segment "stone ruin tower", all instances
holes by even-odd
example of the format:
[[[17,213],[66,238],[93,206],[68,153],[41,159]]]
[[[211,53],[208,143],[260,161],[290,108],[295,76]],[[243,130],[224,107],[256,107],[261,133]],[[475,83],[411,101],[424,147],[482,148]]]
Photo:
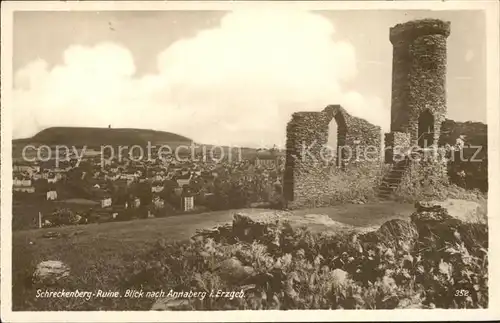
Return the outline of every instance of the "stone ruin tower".
[[[450,23],[436,19],[424,19],[411,21],[390,28],[390,40],[393,46],[392,95],[390,133],[385,135],[385,162],[393,165],[391,177],[382,193],[387,193],[397,187],[400,183],[401,177],[405,174],[396,174],[405,172],[408,163],[396,164],[394,156],[411,147],[420,147],[424,148],[439,144],[441,123],[444,121],[447,109],[446,102],[447,38],[450,34]],[[435,164],[435,171],[443,172],[446,178],[446,170],[441,165]]]
[[[428,146],[438,142],[440,134],[440,128],[446,114],[446,96],[447,38],[450,33],[450,23],[434,19],[425,19],[399,24],[390,29],[390,40],[393,45],[392,98],[391,111],[391,132],[387,136],[386,146],[393,147],[398,146],[402,147],[417,145],[421,147]]]
[[[355,194],[357,189],[369,182],[381,198],[389,196],[397,189],[405,191],[418,189],[431,192],[438,184],[447,182],[447,166],[444,159],[429,160],[420,158],[410,158],[414,155],[409,153],[409,149],[418,146],[423,148],[435,145],[439,142],[441,124],[444,120],[446,113],[446,44],[450,31],[450,23],[435,19],[423,19],[396,25],[390,29],[390,40],[393,45],[392,101],[390,133],[385,133],[385,149],[383,154],[381,150],[381,129],[360,118],[352,116],[339,105],[329,105],[322,111],[295,112],[287,126],[287,148],[283,187],[284,198],[289,208],[314,207],[330,204],[345,197],[346,190]],[[321,163],[322,149],[327,142],[330,121],[336,121],[338,128],[337,159],[343,161],[332,167]],[[367,147],[379,147],[374,153],[379,158],[369,159],[352,155],[344,156],[342,148],[348,148],[352,151]],[[346,181],[346,170],[362,169]],[[388,167],[381,167],[384,160]],[[306,152],[303,147],[310,147]]]

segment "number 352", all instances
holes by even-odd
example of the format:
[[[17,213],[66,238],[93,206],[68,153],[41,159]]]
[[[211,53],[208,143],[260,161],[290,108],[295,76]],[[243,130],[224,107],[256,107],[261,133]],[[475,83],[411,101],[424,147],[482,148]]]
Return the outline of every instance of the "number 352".
[[[457,289],[459,290],[455,290],[455,292],[454,296],[457,297],[465,297],[469,296],[469,291],[464,289]]]

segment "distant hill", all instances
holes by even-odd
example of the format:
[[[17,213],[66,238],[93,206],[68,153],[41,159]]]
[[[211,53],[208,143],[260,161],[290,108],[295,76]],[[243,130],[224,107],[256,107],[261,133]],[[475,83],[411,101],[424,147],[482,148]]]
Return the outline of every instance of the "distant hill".
[[[142,129],[120,128],[65,127],[52,127],[41,131],[32,137],[13,140],[13,158],[17,159],[21,158],[23,148],[27,145],[40,146],[44,145],[53,147],[57,145],[63,145],[69,147],[73,146],[78,148],[85,146],[89,149],[93,148],[99,150],[104,146],[119,147],[117,146],[130,147],[137,145],[143,147],[147,147],[148,143],[158,148],[163,145],[168,145],[172,150],[181,145],[190,146],[193,140],[187,137],[170,132]],[[210,156],[211,150],[216,157],[222,154],[227,157],[230,156],[231,160],[237,160],[241,151],[241,156],[246,159],[252,159],[259,155],[266,154],[266,152],[255,148],[222,146],[200,143],[195,143],[197,147],[195,150],[198,154],[204,151]],[[284,151],[275,151],[275,156],[284,156]],[[182,149],[179,154],[185,154],[190,153],[190,150]]]
[[[63,145],[81,147],[79,146],[96,147],[100,147],[104,145],[119,146],[130,146],[135,145],[144,146],[151,142],[151,145],[174,144],[189,144],[193,141],[191,139],[174,133],[159,131],[140,129],[118,128],[67,127],[53,127],[42,130],[31,138],[18,139],[13,140],[13,145],[18,145],[28,144],[53,146],[54,145]]]

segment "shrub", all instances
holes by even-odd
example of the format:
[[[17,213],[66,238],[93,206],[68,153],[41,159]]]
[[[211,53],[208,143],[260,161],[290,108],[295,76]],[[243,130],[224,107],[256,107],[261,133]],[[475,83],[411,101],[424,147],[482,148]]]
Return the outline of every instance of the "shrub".
[[[78,224],[81,218],[82,217],[78,215],[69,209],[65,208],[60,208],[62,209],[58,209],[51,214],[47,217],[50,222],[50,226],[56,226],[71,225]]]
[[[416,247],[406,238],[387,243],[387,235],[394,230],[387,227],[383,230],[364,234],[349,232],[339,234],[323,233],[313,233],[305,229],[292,229],[289,225],[272,224],[262,231],[262,236],[258,240],[243,242],[231,235],[230,228],[221,229],[211,237],[201,235],[189,242],[169,244],[161,242],[125,269],[122,288],[141,288],[145,290],[196,290],[209,292],[213,290],[244,291],[246,297],[229,300],[220,298],[186,299],[187,308],[195,310],[247,309],[382,309],[415,307],[422,308],[482,308],[488,305],[487,246],[469,250],[468,244],[456,237],[452,239],[446,236],[439,246],[431,244],[428,248]],[[414,236],[413,229],[401,223],[393,223],[390,227],[396,227]],[[141,301],[139,307],[146,308],[151,306],[152,301]],[[264,238],[274,236],[277,231],[278,240]]]

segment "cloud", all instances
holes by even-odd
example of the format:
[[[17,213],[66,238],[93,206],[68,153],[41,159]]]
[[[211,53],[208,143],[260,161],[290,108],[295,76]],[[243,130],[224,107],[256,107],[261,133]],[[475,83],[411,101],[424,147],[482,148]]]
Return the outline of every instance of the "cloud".
[[[65,50],[63,64],[50,68],[42,59],[32,62],[16,73],[14,99],[15,137],[29,136],[48,126],[102,126],[146,128],[176,132],[190,137],[199,142],[219,144],[250,145],[283,145],[285,141],[285,129],[292,113],[298,111],[319,111],[329,104],[342,104],[351,114],[362,117],[375,124],[384,125],[386,117],[379,98],[367,98],[356,92],[346,91],[342,88],[343,81],[353,81],[357,75],[355,50],[349,42],[336,39],[334,27],[330,21],[319,15],[302,11],[258,11],[247,10],[228,13],[217,28],[202,31],[192,38],[177,41],[157,55],[158,73],[136,77],[133,54],[122,45],[104,42],[93,47],[73,46]]]

